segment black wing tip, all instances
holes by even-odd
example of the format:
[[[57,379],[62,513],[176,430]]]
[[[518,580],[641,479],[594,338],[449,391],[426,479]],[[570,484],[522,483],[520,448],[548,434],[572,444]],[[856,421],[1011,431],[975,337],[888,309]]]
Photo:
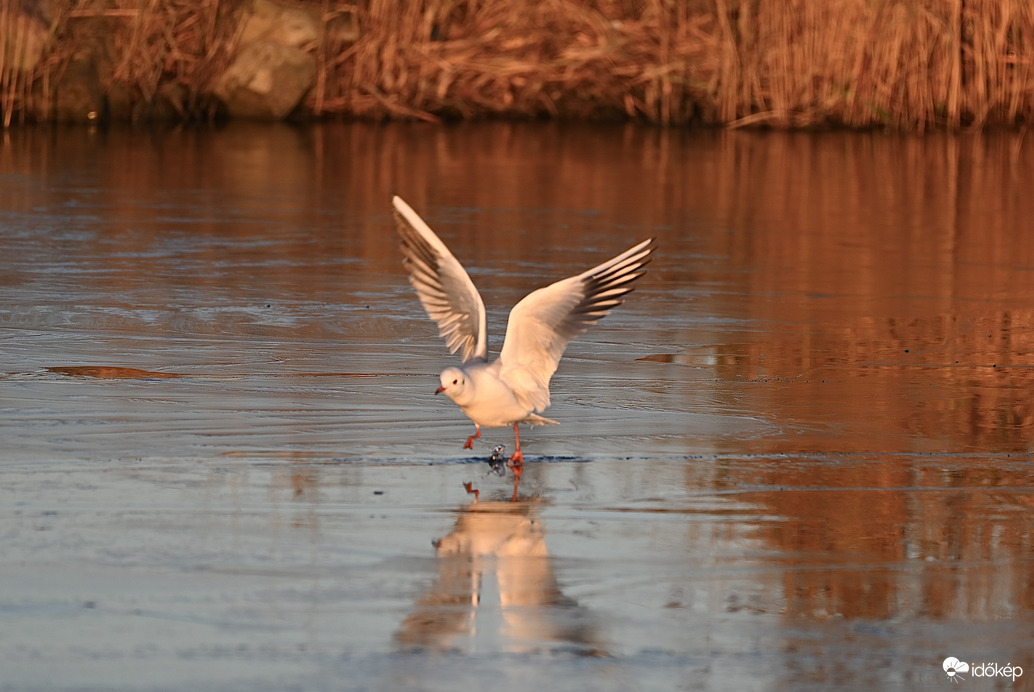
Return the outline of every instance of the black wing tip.
[[[647,273],[646,268],[653,258],[653,253],[657,246],[656,237],[651,237],[626,250],[622,259],[598,274],[586,277],[584,281],[585,296],[579,305],[571,313],[579,324],[579,331],[597,323],[601,319],[609,315],[611,310],[623,304],[628,295],[633,292],[637,281]]]

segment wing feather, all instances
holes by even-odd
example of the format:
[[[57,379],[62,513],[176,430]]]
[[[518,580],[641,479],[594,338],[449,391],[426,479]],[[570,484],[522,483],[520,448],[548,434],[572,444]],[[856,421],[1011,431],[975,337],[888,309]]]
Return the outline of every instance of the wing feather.
[[[655,240],[651,238],[640,243],[614,258],[576,276],[562,280],[533,292],[520,301],[510,312],[505,340],[499,357],[500,375],[515,391],[519,399],[535,411],[541,411],[549,406],[549,382],[567,345],[621,303],[626,295],[633,290],[633,284],[642,276],[655,248]]]
[[[487,360],[486,316],[483,300],[466,271],[445,245],[415,211],[396,195],[393,199],[394,215],[404,257],[403,263],[409,272],[409,279],[429,317],[437,323],[440,335],[444,337],[451,353],[460,352],[464,363],[474,359]]]

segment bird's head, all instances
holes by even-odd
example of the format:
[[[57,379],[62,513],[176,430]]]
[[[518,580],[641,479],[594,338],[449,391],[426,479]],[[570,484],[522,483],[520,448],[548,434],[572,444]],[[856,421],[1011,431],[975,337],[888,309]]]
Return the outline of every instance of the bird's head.
[[[450,367],[442,371],[440,375],[440,386],[437,388],[436,393],[445,393],[448,397],[454,401],[466,391],[467,383],[467,379],[466,374],[460,368]]]

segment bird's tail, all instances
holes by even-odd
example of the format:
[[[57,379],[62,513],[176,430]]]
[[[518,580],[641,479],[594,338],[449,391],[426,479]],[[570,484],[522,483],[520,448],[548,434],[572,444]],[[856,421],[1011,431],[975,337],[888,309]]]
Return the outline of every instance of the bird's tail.
[[[558,422],[533,413],[530,413],[527,417],[517,422],[533,426],[538,425],[559,425]]]

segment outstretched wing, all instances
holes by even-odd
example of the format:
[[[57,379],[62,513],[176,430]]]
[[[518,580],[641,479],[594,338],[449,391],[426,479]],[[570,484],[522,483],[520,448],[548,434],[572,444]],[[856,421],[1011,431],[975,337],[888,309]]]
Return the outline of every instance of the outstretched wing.
[[[483,301],[466,271],[445,245],[412,208],[396,195],[393,199],[394,215],[404,257],[403,263],[409,272],[409,280],[429,316],[437,323],[440,335],[444,337],[451,353],[460,351],[464,363],[474,359],[487,360],[486,316]]]
[[[499,357],[500,376],[512,388],[524,404],[540,412],[549,406],[549,382],[567,345],[621,303],[625,295],[632,291],[634,282],[645,273],[645,268],[655,247],[654,238],[640,243],[614,258],[579,275],[562,280],[533,292],[520,301],[510,312],[505,340]]]

